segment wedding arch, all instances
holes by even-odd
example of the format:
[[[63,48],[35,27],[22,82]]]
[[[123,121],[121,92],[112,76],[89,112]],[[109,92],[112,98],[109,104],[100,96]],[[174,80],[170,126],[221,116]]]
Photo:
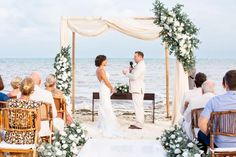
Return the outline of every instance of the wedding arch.
[[[132,37],[143,40],[156,40],[160,38],[160,35],[163,29],[162,27],[159,27],[154,23],[155,19],[154,17],[143,17],[121,18],[116,18],[94,17],[78,17],[61,17],[60,40],[61,47],[66,47],[71,44],[69,44],[69,31],[73,32],[72,33],[72,92],[72,112],[74,112],[75,106],[75,41],[76,33],[82,36],[89,37],[95,37],[100,35],[110,29],[112,29]],[[176,59],[175,74],[175,81],[173,105],[178,107],[184,94],[184,92],[188,90],[188,76],[183,66],[182,62],[178,58]],[[169,84],[169,65],[168,61],[169,49],[167,43],[164,43],[165,57],[166,86],[166,114],[168,118],[170,117]],[[177,108],[173,110],[173,115],[175,116],[178,109]]]

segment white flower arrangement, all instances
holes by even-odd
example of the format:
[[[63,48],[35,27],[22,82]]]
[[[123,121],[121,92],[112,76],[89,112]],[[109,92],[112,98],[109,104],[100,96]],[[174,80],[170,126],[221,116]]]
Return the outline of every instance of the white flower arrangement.
[[[62,47],[60,53],[59,52],[55,58],[54,69],[56,70],[55,74],[57,79],[57,88],[59,88],[66,96],[70,96],[71,92],[72,73],[71,70],[71,59],[69,49],[70,51],[70,47],[69,46],[67,47]]]
[[[182,10],[183,5],[178,4],[170,10],[164,6],[165,5],[158,0],[156,0],[154,4],[154,8],[153,10],[156,17],[154,23],[160,27],[162,27],[162,31],[160,33],[161,38],[163,43],[167,43],[170,51],[170,54],[174,53],[174,54],[179,61],[183,64],[184,69],[186,72],[192,69],[195,65],[195,57],[193,51],[197,48],[200,41],[197,37],[198,32],[199,30]]]
[[[53,142],[52,144],[46,143],[42,143],[37,149],[38,152],[40,157],[77,157],[78,154],[81,146],[85,144],[86,141],[85,136],[85,131],[80,125],[77,121],[76,123],[72,123],[71,125],[67,125],[64,130],[65,131],[56,131],[53,138]]]
[[[199,157],[204,155],[202,150],[200,150],[201,145],[199,143],[197,140],[192,141],[187,137],[185,132],[180,127],[176,126],[173,127],[172,126],[169,130],[165,130],[163,134],[160,138],[157,138],[161,143],[164,148],[167,152],[167,156],[170,157]]]
[[[129,85],[125,84],[118,83],[115,87],[115,88],[118,94],[119,93],[128,93],[129,91]]]

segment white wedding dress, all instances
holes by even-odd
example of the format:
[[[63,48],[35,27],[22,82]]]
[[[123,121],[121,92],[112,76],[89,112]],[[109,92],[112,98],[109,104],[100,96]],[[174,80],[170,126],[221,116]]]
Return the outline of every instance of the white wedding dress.
[[[98,127],[102,133],[104,137],[120,137],[121,135],[118,122],[113,110],[110,97],[111,95],[110,90],[106,85],[103,80],[100,82],[99,89],[99,93],[100,99],[98,113]],[[109,73],[106,72],[106,75],[109,81]]]

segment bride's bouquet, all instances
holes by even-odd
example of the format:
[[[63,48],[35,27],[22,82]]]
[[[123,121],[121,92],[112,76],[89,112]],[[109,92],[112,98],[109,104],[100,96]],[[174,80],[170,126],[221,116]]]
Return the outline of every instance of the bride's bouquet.
[[[115,87],[115,88],[118,94],[119,93],[128,93],[129,91],[129,85],[125,84],[118,83]]]

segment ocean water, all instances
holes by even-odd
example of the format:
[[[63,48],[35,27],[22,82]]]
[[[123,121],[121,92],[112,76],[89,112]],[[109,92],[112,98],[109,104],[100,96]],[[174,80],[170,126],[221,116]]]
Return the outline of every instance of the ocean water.
[[[24,77],[29,75],[34,70],[41,72],[42,76],[42,88],[43,86],[46,75],[54,72],[53,64],[55,59],[0,59],[0,74],[4,81],[5,87],[4,92],[11,90],[10,83],[11,79],[16,76]],[[98,82],[95,75],[96,68],[94,65],[94,59],[76,59],[76,103],[78,108],[90,108],[91,106],[92,92],[98,92]],[[165,100],[165,64],[164,59],[145,59],[146,67],[145,82],[146,88],[146,92],[156,93],[156,102],[159,104],[163,104]],[[224,91],[221,84],[223,76],[227,71],[232,69],[236,69],[236,60],[222,59],[198,59],[196,66],[198,72],[203,72],[207,74],[208,78],[216,83],[216,93],[219,94],[223,93]],[[128,83],[128,79],[122,74],[122,69],[123,69],[129,66],[129,62],[133,59],[109,59],[108,64],[106,68],[110,75],[110,80],[112,84],[123,83]],[[174,86],[175,74],[175,60],[170,58],[169,63],[170,89],[170,95],[172,99]],[[129,101],[114,101],[113,104],[115,108],[132,108],[132,103]],[[151,102],[145,102],[145,107],[150,108],[151,106]]]

